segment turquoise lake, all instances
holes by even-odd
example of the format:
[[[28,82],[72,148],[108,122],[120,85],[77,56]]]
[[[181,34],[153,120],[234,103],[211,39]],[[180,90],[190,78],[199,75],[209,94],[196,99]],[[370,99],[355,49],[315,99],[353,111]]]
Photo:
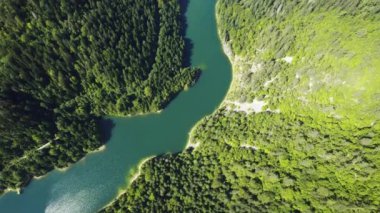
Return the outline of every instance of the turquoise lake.
[[[185,35],[193,44],[191,60],[191,65],[202,68],[202,75],[195,86],[179,94],[161,113],[127,118],[111,118],[114,125],[111,132],[111,136],[104,150],[90,154],[64,171],[53,171],[41,179],[33,180],[23,191],[21,195],[11,192],[0,197],[0,213],[23,213],[46,212],[57,213],[64,212],[77,213],[95,212],[113,200],[120,189],[125,188],[128,181],[127,177],[131,169],[136,167],[140,161],[147,157],[169,152],[173,153],[182,151],[186,145],[191,128],[200,120],[214,111],[222,101],[226,94],[231,81],[231,65],[223,52],[221,43],[218,37],[215,16],[215,8],[216,0],[189,0],[186,15],[188,27]]]

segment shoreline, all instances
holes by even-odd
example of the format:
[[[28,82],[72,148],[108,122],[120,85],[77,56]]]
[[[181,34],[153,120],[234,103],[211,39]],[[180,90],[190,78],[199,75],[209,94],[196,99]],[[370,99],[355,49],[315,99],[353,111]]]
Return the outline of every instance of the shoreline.
[[[106,144],[104,144],[95,150],[90,152],[91,153],[95,153],[104,151],[106,148]]]
[[[59,168],[55,167],[52,171],[57,170],[59,172],[65,172],[69,169],[70,169],[71,166],[80,162],[81,161],[85,160],[88,156],[96,153],[101,152],[106,150],[106,144],[104,144],[102,145],[96,149],[87,153],[79,160],[74,163],[72,163],[66,166],[67,167]],[[45,176],[48,174],[44,175]]]
[[[33,176],[32,181],[34,179],[35,180],[39,180],[47,176],[49,174],[44,174],[46,175],[38,176]]]
[[[20,195],[22,191],[22,189],[20,188],[12,189],[8,188],[4,190],[2,194],[0,194],[0,197],[6,195],[4,194],[9,193],[14,192],[18,194],[16,195]]]
[[[81,161],[85,160],[88,156],[96,153],[101,152],[106,150],[106,144],[104,144],[102,145],[96,149],[87,153],[79,160],[74,163],[72,163],[66,166],[67,167],[59,168],[55,167],[52,171],[56,170],[60,172],[64,172],[68,170],[71,166],[80,162]]]
[[[54,169],[50,171],[43,175],[39,176],[33,176],[30,180],[29,182],[35,180],[40,180],[44,178],[50,174],[52,172],[56,170],[56,171],[61,172],[65,172],[74,164],[69,164],[68,166],[61,168],[54,167]],[[104,151],[106,148],[106,144],[104,144],[95,150],[89,152],[82,158],[75,163],[77,163],[85,159],[87,156],[95,153]],[[21,194],[24,187],[20,187],[22,188],[12,189],[6,188],[0,196],[0,197],[10,192],[15,192],[19,195]]]
[[[207,115],[203,117],[193,126],[188,134],[188,140],[183,151],[184,151],[192,147],[194,150],[202,144],[202,142],[198,141],[197,143],[193,143],[193,139],[192,137],[194,133],[195,130],[205,117],[210,116],[211,116],[220,109],[227,104],[228,99],[227,98],[229,93],[233,90],[234,74],[233,70],[235,65],[234,66],[233,60],[234,56],[232,51],[228,44],[222,37],[221,31],[218,27],[219,20],[219,16],[216,8],[214,16],[215,16],[215,18],[217,29],[218,38],[224,54],[227,58],[230,64],[231,70],[231,76],[232,76],[230,84],[228,89],[222,101],[215,109],[212,113]]]
[[[217,11],[218,4],[217,2],[216,8],[215,15],[217,30],[218,37],[221,44],[222,49],[224,54],[227,58],[230,64],[231,68],[231,81],[229,87],[225,96],[219,107],[217,109],[221,108],[226,105],[227,105],[228,98],[227,98],[229,94],[233,91],[235,82],[236,81],[234,73],[235,63],[235,57],[236,57],[233,53],[232,49],[229,45],[227,41],[222,37],[222,34],[220,28],[218,27],[220,22],[220,18]]]
[[[144,164],[150,160],[156,157],[157,156],[152,156],[145,158],[138,163],[137,168],[137,172],[132,176],[131,177],[128,181],[128,185],[130,185],[141,175],[141,171]]]
[[[199,125],[203,119],[204,117],[202,118],[196,123],[195,124],[190,130],[188,134],[188,138],[184,148],[183,151],[187,150],[189,148],[193,147],[196,143],[195,144],[191,142],[193,141],[193,140],[192,136],[194,135],[194,132]],[[198,145],[199,147],[199,144]]]
[[[117,201],[119,197],[123,195],[127,190],[130,185],[141,175],[141,171],[144,164],[150,160],[156,157],[158,157],[154,155],[142,159],[137,165],[137,171],[134,171],[135,174],[133,175],[131,174],[127,175],[128,180],[127,181],[126,185],[120,187],[116,195],[111,201],[101,208],[98,210],[102,210],[110,206],[116,201]],[[129,171],[133,170],[133,168]],[[121,188],[123,189],[120,190],[120,188]]]
[[[102,119],[113,118],[130,118],[140,116],[146,116],[153,115],[157,114],[155,115],[161,114],[164,109],[159,109],[158,111],[142,113],[140,112],[141,113],[132,114],[122,115],[118,115],[114,114],[116,115],[111,114],[103,116],[101,116]]]

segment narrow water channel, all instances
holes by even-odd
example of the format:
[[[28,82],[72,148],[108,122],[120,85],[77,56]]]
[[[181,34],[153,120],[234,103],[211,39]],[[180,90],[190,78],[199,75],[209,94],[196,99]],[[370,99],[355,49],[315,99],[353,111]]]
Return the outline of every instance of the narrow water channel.
[[[94,212],[112,200],[128,181],[126,177],[129,171],[136,166],[143,159],[149,156],[170,152],[174,153],[183,150],[187,142],[188,134],[195,123],[215,110],[222,101],[228,89],[231,79],[231,66],[223,51],[218,37],[215,16],[215,8],[216,0],[189,0],[186,16],[188,25],[186,34],[193,44],[191,62],[192,66],[199,66],[203,72],[201,77],[196,86],[182,93],[164,110],[159,114],[155,114],[126,118],[112,118],[114,126],[105,150],[91,154],[65,171],[53,171],[43,178],[38,180],[33,180],[20,196],[12,192],[0,197],[0,212],[8,213],[61,212],[79,213]]]

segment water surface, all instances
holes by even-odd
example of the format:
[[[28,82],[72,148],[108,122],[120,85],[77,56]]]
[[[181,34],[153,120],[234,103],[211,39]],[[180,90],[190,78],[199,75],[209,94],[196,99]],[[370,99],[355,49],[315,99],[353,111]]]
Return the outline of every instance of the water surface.
[[[222,49],[217,33],[215,14],[215,6],[216,0],[190,0],[186,14],[188,25],[186,35],[193,43],[191,62],[192,66],[202,67],[203,74],[197,84],[189,90],[180,94],[162,113],[128,118],[112,118],[114,126],[104,151],[91,154],[69,168],[65,171],[52,171],[45,178],[34,180],[25,189],[21,195],[14,193],[8,193],[0,198],[0,212],[8,213],[61,212],[79,213],[94,212],[108,203],[116,196],[119,189],[125,187],[127,180],[128,172],[137,165],[139,161],[149,156],[170,152],[178,152],[184,149],[187,141],[189,131],[200,119],[214,111],[222,101],[228,89],[231,79],[231,66]]]

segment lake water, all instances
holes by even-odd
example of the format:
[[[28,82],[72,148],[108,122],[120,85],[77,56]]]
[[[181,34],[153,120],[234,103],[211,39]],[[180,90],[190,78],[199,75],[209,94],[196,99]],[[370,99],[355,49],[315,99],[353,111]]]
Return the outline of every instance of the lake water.
[[[33,180],[25,189],[21,195],[12,192],[6,194],[0,198],[0,212],[5,213],[63,212],[78,213],[94,212],[106,205],[116,196],[119,190],[125,188],[129,171],[136,166],[143,159],[150,156],[170,152],[179,152],[185,148],[190,130],[198,121],[215,110],[222,101],[228,89],[231,79],[231,66],[222,49],[217,33],[215,14],[215,6],[216,0],[190,0],[188,6],[186,14],[188,25],[186,34],[193,44],[191,64],[201,68],[203,72],[201,78],[195,86],[187,91],[183,92],[173,100],[169,106],[159,114],[155,114],[125,118],[111,118],[114,124],[110,139],[107,143],[104,151],[93,153],[71,166],[65,171],[53,171],[43,178],[38,180]]]

